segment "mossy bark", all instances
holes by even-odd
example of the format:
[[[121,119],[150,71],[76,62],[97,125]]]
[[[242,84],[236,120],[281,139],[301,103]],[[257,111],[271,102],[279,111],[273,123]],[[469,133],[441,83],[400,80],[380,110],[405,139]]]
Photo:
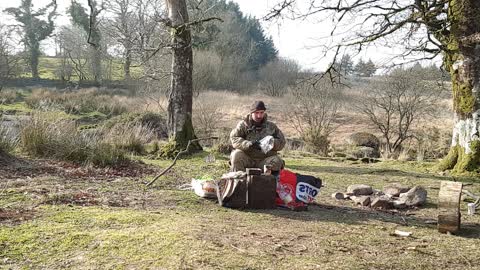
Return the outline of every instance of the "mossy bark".
[[[172,37],[172,48],[173,54],[172,58],[171,81],[171,87],[168,102],[168,130],[171,140],[170,144],[174,146],[173,152],[180,151],[186,148],[189,140],[196,139],[192,121],[192,109],[193,87],[192,80],[193,60],[193,56],[191,44],[191,36],[190,29],[186,25],[188,22],[188,14],[185,0],[166,0],[169,13],[169,18],[172,25],[172,29],[171,33]],[[201,145],[197,142],[190,145],[190,152],[201,150]]]
[[[449,0],[448,20],[451,26],[449,34],[445,39],[444,64],[450,73],[452,82],[453,103],[453,107],[455,115],[455,125],[453,129],[452,146],[448,155],[441,163],[439,167],[441,170],[452,169],[454,173],[462,173],[466,171],[478,171],[480,167],[480,110],[479,103],[480,97],[479,93],[480,89],[480,41],[476,38],[468,38],[474,37],[480,34],[480,1],[476,0]]]

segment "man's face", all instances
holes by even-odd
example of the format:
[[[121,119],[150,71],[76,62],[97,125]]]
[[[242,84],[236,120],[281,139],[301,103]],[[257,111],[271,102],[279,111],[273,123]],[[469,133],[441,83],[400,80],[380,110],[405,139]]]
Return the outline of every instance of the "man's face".
[[[258,110],[251,113],[251,115],[252,119],[256,122],[261,122],[263,120],[265,113],[265,111],[263,110]]]

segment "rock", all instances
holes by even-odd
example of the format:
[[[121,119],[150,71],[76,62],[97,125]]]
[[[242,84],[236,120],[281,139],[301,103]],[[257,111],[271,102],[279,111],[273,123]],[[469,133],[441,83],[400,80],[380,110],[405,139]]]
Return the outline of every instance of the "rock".
[[[407,192],[405,193],[401,193],[398,201],[401,202],[405,203],[406,206],[420,206],[424,204],[425,204],[427,197],[427,192],[423,187],[419,186],[415,186]]]
[[[378,197],[374,199],[373,200],[370,205],[372,208],[389,209],[393,207],[392,203],[388,198],[384,197]]]
[[[378,150],[374,148],[365,146],[354,146],[349,150],[349,154],[354,157],[363,159],[364,158],[372,158],[372,159],[381,157],[380,156],[380,154]],[[372,164],[374,161],[375,160],[372,160]]]
[[[342,200],[346,199],[345,198],[345,194],[344,193],[336,192],[337,193],[333,193],[332,196],[333,199]]]
[[[350,135],[346,140],[346,141],[349,145],[356,146],[363,146],[372,148],[378,151],[380,144],[380,140],[374,135],[370,133],[364,132],[358,132]]]
[[[393,203],[393,207],[396,209],[402,209],[406,208],[406,204],[405,203],[400,201],[394,200]]]
[[[364,195],[370,195],[374,192],[373,191],[372,187],[367,185],[361,184],[355,184],[347,187],[347,194],[350,193],[355,196]]]
[[[358,204],[362,206],[368,206],[370,204],[371,198],[368,196],[350,196],[351,200]]]
[[[404,186],[399,183],[394,183],[384,186],[383,191],[386,194],[390,195],[394,197],[398,197],[400,194],[401,193],[405,193],[409,191],[411,189],[408,187]]]

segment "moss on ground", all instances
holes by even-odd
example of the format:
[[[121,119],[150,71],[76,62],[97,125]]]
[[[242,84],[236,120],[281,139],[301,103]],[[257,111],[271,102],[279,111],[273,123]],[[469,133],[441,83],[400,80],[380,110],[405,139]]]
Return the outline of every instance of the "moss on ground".
[[[176,166],[149,189],[143,190],[146,179],[123,178],[73,181],[60,178],[33,178],[23,183],[13,180],[1,200],[11,202],[20,199],[19,194],[36,204],[39,190],[54,192],[89,192],[100,202],[96,205],[82,206],[71,204],[48,205],[40,203],[33,218],[22,222],[10,223],[0,220],[0,268],[87,269],[290,269],[406,269],[410,268],[433,269],[473,269],[480,264],[477,247],[480,243],[479,216],[462,216],[462,232],[458,237],[438,233],[435,226],[425,222],[436,218],[436,202],[440,180],[450,179],[433,173],[434,163],[399,162],[394,161],[371,164],[356,164],[340,159],[319,159],[315,157],[286,157],[287,168],[297,172],[319,176],[326,183],[317,200],[318,205],[311,205],[308,212],[293,212],[279,209],[241,211],[219,207],[216,201],[199,198],[190,191],[178,191],[177,185],[189,182],[192,176],[208,173],[216,177],[227,170],[224,166],[227,160],[224,156],[218,156],[215,162],[205,163],[207,153],[200,153],[178,161]],[[355,206],[349,201],[336,201],[329,196],[332,192],[345,190],[350,183],[367,183],[379,188],[392,181],[412,185],[423,185],[428,191],[428,207],[402,212],[381,212]],[[143,160],[164,169],[172,160]],[[393,235],[395,229],[413,232],[413,237],[400,238]],[[475,193],[480,192],[480,184],[472,183],[468,189]],[[125,203],[115,207],[109,204],[110,200],[120,200]],[[463,202],[460,210],[466,211]]]

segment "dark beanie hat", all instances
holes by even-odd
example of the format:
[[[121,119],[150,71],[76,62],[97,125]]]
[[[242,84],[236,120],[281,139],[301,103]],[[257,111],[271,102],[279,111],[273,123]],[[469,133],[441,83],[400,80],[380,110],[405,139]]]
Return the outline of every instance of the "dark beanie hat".
[[[250,109],[250,113],[251,111],[252,113],[259,110],[266,110],[266,109],[265,105],[263,101],[256,101],[251,105]]]

